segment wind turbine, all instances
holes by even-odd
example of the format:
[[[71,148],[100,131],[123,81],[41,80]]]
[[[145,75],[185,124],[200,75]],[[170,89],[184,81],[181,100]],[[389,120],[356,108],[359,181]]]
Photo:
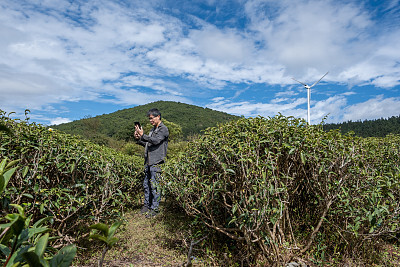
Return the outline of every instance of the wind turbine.
[[[311,124],[310,121],[310,102],[311,90],[309,90],[313,87],[323,79],[328,73],[327,71],[327,73],[323,75],[320,79],[310,86],[293,78],[292,79],[301,84],[307,89],[308,108],[307,116],[307,120],[309,125]]]

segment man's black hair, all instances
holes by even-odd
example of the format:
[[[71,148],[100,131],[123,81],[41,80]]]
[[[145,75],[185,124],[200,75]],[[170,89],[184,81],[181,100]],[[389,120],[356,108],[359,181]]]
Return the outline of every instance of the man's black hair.
[[[160,120],[161,118],[161,113],[157,108],[153,108],[149,110],[147,114],[147,118],[148,117],[151,115],[154,117],[160,116]]]

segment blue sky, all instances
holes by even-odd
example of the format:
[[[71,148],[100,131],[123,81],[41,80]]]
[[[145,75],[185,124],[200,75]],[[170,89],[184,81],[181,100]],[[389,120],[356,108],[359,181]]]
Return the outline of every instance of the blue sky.
[[[89,116],[95,116],[160,100],[177,101],[249,117],[261,115],[266,117],[278,114],[307,118],[307,90],[291,78],[311,84],[330,71],[311,91],[311,122],[318,123],[327,115],[327,122],[384,118],[400,115],[400,0],[377,1],[255,0],[210,0],[206,1],[160,0],[93,0],[89,1],[69,0],[1,0],[0,5],[0,110],[17,113],[12,117],[23,117],[24,109],[30,109],[30,120],[47,125],[67,122]]]

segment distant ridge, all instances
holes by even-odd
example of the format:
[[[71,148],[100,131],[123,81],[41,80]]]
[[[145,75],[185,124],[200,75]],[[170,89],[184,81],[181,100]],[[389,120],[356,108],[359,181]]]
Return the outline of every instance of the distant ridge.
[[[202,130],[239,117],[211,109],[183,103],[170,101],[159,101],[117,111],[109,114],[105,114],[89,118],[85,118],[71,122],[58,125],[52,127],[59,130],[72,134],[84,135],[85,131],[90,131],[120,140],[127,139],[132,133],[134,121],[139,121],[144,125],[149,123],[146,114],[149,109],[154,108],[158,108],[162,114],[162,118],[174,123],[182,127],[182,133],[185,138],[191,135],[201,133]]]
[[[325,124],[323,127],[326,131],[334,129],[340,129],[342,133],[347,133],[353,131],[357,136],[364,137],[384,137],[389,134],[400,134],[400,116],[393,116],[389,118],[383,118],[374,120],[354,121],[349,121],[341,123],[335,123]]]

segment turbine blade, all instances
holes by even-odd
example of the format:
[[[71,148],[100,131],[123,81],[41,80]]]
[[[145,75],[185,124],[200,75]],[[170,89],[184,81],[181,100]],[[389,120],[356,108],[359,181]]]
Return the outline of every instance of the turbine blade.
[[[322,80],[328,73],[328,72],[322,76],[319,80],[312,85],[311,84],[310,88],[314,86]]]
[[[306,88],[308,85],[293,78],[292,79],[301,84],[305,86]]]

